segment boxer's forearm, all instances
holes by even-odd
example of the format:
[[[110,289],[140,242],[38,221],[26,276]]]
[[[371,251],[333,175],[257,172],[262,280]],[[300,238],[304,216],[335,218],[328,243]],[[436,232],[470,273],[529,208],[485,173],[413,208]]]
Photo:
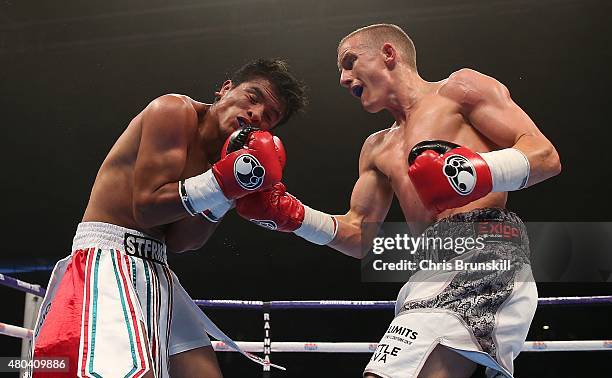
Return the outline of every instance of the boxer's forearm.
[[[189,182],[185,181],[175,182],[166,184],[151,193],[143,193],[134,196],[134,218],[144,227],[150,227],[169,224],[186,218],[199,217],[204,213],[211,220],[215,221],[221,218],[233,205],[233,201],[227,199],[221,191],[209,170],[198,176],[189,179],[198,180],[202,177],[212,185],[202,185],[199,201],[195,207],[185,189]]]
[[[166,233],[166,243],[169,251],[176,253],[192,250],[196,250],[202,248],[214,232],[218,224],[210,222],[201,216],[184,218],[167,226]]]
[[[357,223],[350,219],[346,214],[342,216],[336,216],[338,228],[335,238],[328,244],[328,246],[344,254],[358,259],[362,259],[369,249],[375,232],[371,235],[367,235],[371,232],[364,232],[364,230],[360,223]]]
[[[362,259],[370,249],[374,238],[390,207],[393,196],[393,192],[387,177],[373,168],[360,170],[360,176],[355,185],[351,197],[349,211],[344,215],[336,216],[338,227],[335,238],[327,245],[349,256]],[[368,153],[362,151],[359,165],[370,166],[367,159]]]
[[[527,186],[533,185],[557,175],[561,172],[561,165],[559,156],[553,145],[540,133],[530,133],[520,136],[513,148],[520,150],[529,160],[530,170]]]
[[[152,192],[134,193],[133,208],[134,219],[143,227],[148,228],[173,223],[185,218],[190,217],[183,205],[177,188],[179,183],[168,183]]]
[[[351,200],[351,208],[345,215],[334,216],[303,204],[298,198],[288,193],[284,184],[278,183],[273,188],[254,193],[237,200],[236,207],[238,215],[263,227],[283,232],[292,232],[298,236],[312,243],[319,245],[327,245],[349,256],[357,258],[363,258],[389,208],[392,200],[392,192],[387,189],[387,185],[366,185],[371,182],[368,178],[377,179],[377,175],[364,174],[358,181]],[[366,238],[364,234],[371,235]]]
[[[167,173],[154,180],[142,178],[135,185],[133,197],[133,208],[134,218],[145,228],[167,224],[182,219],[188,215],[196,216],[214,208],[218,209],[225,208],[225,212],[232,206],[233,200],[251,193],[256,189],[265,189],[272,186],[280,180],[285,159],[283,146],[279,139],[268,132],[250,130],[244,135],[245,141],[240,142],[240,148],[232,152],[222,151],[221,160],[213,164],[211,168],[202,173],[179,181],[162,184],[164,178],[173,180],[177,177]],[[243,158],[248,160],[254,157],[261,165],[257,171],[266,172],[258,176],[251,172],[254,176],[250,178],[248,183],[242,182],[235,173],[235,167]],[[230,139],[238,137],[245,130],[240,130],[231,135]],[[224,211],[220,214],[216,214],[216,218],[223,217]],[[150,171],[146,166],[140,169]]]

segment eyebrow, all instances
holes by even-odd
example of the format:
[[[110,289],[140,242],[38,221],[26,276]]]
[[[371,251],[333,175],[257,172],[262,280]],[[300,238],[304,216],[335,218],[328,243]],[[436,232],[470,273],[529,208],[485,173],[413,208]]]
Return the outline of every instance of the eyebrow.
[[[258,97],[263,100],[267,98],[266,97],[262,91],[257,87],[253,86],[252,85],[249,89],[253,91],[257,96]],[[280,120],[281,116],[281,112],[273,105],[269,103],[271,102],[267,101],[270,105],[270,108],[276,118],[276,121]]]

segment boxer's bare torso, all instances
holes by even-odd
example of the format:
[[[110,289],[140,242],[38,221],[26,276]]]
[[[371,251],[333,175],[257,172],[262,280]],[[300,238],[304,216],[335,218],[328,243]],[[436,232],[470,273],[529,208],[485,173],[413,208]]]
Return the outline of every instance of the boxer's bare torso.
[[[404,124],[400,125],[394,124],[389,128],[371,135],[366,143],[369,149],[368,153],[362,154],[363,164],[385,176],[399,202],[405,217],[408,222],[428,223],[455,213],[465,212],[475,208],[490,207],[504,207],[507,199],[507,193],[492,193],[461,208],[450,209],[439,214],[435,215],[430,212],[423,206],[413,185],[408,175],[408,153],[416,143],[426,140],[444,140],[468,147],[476,152],[486,152],[500,148],[469,124],[464,115],[464,110],[461,104],[453,98],[452,91],[447,91],[448,79],[434,83],[429,83],[427,92],[412,108]]]
[[[347,255],[361,259],[366,257],[378,229],[363,224],[379,225],[386,219],[394,194],[398,199],[409,227],[414,235],[420,234],[429,224],[451,215],[485,207],[505,207],[508,190],[516,190],[538,183],[559,173],[561,166],[555,149],[525,112],[513,101],[507,88],[495,79],[469,69],[461,69],[439,82],[427,82],[417,73],[416,52],[412,41],[397,25],[377,24],[355,30],[340,41],[337,52],[340,85],[359,100],[364,110],[370,113],[389,111],[396,121],[390,128],[371,135],[363,145],[359,161],[359,177],[353,189],[350,208],[347,214],[336,216],[338,226],[336,235],[330,246]],[[499,174],[491,178],[491,186],[474,196],[459,197],[459,190],[442,192],[446,183],[439,170],[440,165],[412,164],[409,177],[408,157],[415,145],[425,141],[440,141],[441,145],[453,144],[463,146],[470,154],[491,151],[487,156],[499,156],[500,160],[485,165],[490,169],[500,169]],[[421,377],[445,376],[471,376],[476,364],[439,344],[417,370],[406,373]],[[390,371],[400,371],[396,364],[393,368],[367,368],[364,377],[371,378],[390,375]],[[416,169],[427,170],[433,175],[415,175]],[[435,160],[430,153],[420,155]],[[420,198],[420,194],[425,198],[427,209]],[[432,194],[441,194],[432,201]],[[505,181],[510,176],[514,182]],[[412,298],[420,298],[417,292]]]
[[[131,121],[126,129],[113,146],[101,166],[97,174],[86,210],[83,217],[83,221],[93,221],[104,222],[138,230],[157,238],[164,240],[168,225],[163,225],[150,228],[144,228],[136,221],[133,210],[134,174],[139,151],[142,155],[141,143],[143,111]],[[186,96],[175,95],[193,109],[191,113],[192,119],[182,124],[177,123],[177,127],[184,127],[185,136],[189,141],[186,161],[180,177],[185,178],[194,176],[208,170],[211,165],[201,138],[197,137],[197,130],[206,116],[209,105],[195,101]],[[154,172],[147,172],[147,167],[139,166],[138,169],[144,170],[143,174],[154,174]]]

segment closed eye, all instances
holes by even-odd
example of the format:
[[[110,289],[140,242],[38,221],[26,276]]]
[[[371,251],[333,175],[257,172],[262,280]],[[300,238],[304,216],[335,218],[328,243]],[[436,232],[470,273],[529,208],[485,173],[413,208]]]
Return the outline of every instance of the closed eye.
[[[249,95],[253,104],[260,103],[265,103],[268,109],[264,112],[263,116],[270,125],[276,122],[281,118],[281,113],[277,110],[275,106],[271,105],[272,101],[257,87],[253,87],[248,89]]]

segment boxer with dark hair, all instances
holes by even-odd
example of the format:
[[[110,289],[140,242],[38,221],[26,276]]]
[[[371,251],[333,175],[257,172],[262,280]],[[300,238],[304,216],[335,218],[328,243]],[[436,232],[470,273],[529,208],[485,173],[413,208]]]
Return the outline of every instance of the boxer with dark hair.
[[[396,121],[390,128],[374,133],[364,143],[359,160],[359,176],[352,193],[349,211],[343,215],[333,216],[306,206],[286,192],[283,184],[242,198],[237,203],[237,210],[245,218],[281,231],[292,232],[316,244],[327,245],[350,256],[362,259],[374,235],[363,232],[365,225],[383,223],[395,194],[413,234],[445,238],[483,237],[484,248],[459,255],[439,248],[429,253],[443,261],[480,263],[486,260],[508,259],[512,269],[501,271],[440,270],[415,272],[401,290],[397,301],[396,316],[365,370],[364,377],[469,377],[478,363],[486,366],[489,375],[512,376],[513,361],[521,350],[537,305],[537,290],[531,274],[527,236],[522,222],[515,214],[505,209],[507,192],[529,187],[558,174],[561,168],[557,151],[530,118],[512,99],[507,88],[495,79],[470,69],[460,69],[439,82],[427,82],[417,73],[415,45],[401,28],[388,24],[377,24],[358,29],[340,40],[337,58],[341,85],[349,90],[367,112],[389,111]],[[485,226],[497,223],[509,227],[511,238],[499,238]],[[427,251],[417,250],[414,256],[424,256]]]
[[[304,107],[305,102],[304,85],[293,76],[284,61],[260,59],[242,67],[236,74],[237,81],[227,80],[215,94],[217,100],[211,104],[202,103],[183,95],[168,94],[157,98],[132,120],[111,149],[98,172],[82,222],[78,225],[70,256],[58,262],[53,272],[34,333],[34,357],[69,357],[69,372],[64,376],[99,377],[220,377],[221,373],[207,333],[206,324],[211,323],[189,297],[166,262],[166,251],[179,252],[201,248],[237,198],[270,187],[281,180],[285,157],[281,141],[269,132]],[[75,156],[88,152],[83,148]]]

